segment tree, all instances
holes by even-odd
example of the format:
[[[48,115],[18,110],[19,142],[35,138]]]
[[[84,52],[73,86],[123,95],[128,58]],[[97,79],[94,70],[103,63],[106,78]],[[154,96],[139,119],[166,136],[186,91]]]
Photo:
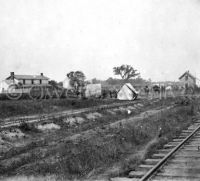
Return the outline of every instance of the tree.
[[[92,84],[97,84],[101,83],[101,80],[99,80],[95,78],[94,78],[91,80]]]
[[[128,80],[132,78],[136,77],[141,74],[137,72],[138,71],[131,66],[129,65],[122,65],[118,67],[114,67],[113,70],[114,74],[116,75],[120,75],[123,80]]]
[[[80,89],[81,89],[84,87],[85,83],[85,78],[86,78],[83,72],[81,71],[72,71],[68,73],[67,76],[70,80],[70,83],[72,87],[74,87],[75,90],[77,94],[80,93]]]
[[[58,85],[61,87],[63,87],[63,82],[58,82]]]
[[[122,83],[121,82],[121,80],[115,79],[114,79],[111,77],[110,77],[105,81],[110,85],[114,85]]]
[[[50,80],[49,83],[51,85],[54,87],[57,87],[58,85],[58,83],[54,80]]]

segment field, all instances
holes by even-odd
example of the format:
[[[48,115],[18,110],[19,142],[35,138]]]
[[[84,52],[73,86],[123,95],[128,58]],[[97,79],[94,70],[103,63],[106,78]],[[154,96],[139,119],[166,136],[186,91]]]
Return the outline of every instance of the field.
[[[53,119],[47,123],[28,124],[23,123],[18,127],[14,127],[2,130],[0,136],[0,143],[2,148],[0,154],[0,178],[6,180],[60,180],[90,180],[101,179],[108,180],[108,178],[114,176],[125,175],[132,170],[156,149],[164,144],[180,133],[180,131],[188,126],[198,118],[199,104],[199,99],[179,98],[169,98],[154,102],[148,101],[141,103],[137,103],[135,107],[133,106],[111,109],[113,110],[104,110],[97,112],[77,115],[76,117],[66,117],[57,119]],[[78,107],[82,104],[80,100]]]
[[[111,99],[83,99],[85,100],[79,99],[44,99],[42,100],[37,100],[39,101],[33,100],[1,100],[0,103],[0,119],[5,118],[17,116],[24,116],[38,114],[50,113],[62,111],[70,109],[78,109],[80,108],[91,107],[106,104],[110,104],[116,102],[122,102],[117,100]]]

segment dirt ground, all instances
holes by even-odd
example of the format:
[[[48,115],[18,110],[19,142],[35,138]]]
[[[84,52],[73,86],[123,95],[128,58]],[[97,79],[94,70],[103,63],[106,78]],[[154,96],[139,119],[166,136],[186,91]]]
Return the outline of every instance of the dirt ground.
[[[167,100],[161,100],[157,102],[144,102],[132,106],[116,109],[104,110],[99,112],[76,115],[76,117],[67,117],[50,120],[41,124],[37,123],[33,124],[22,123],[19,127],[8,128],[0,131],[0,178],[6,180],[19,179],[30,180],[34,178],[37,180],[43,179],[52,180],[72,180],[76,179],[83,180],[107,179],[112,175],[116,175],[125,174],[129,167],[137,165],[149,148],[145,147],[157,137],[158,133],[159,127],[164,127],[169,129],[173,126],[172,135],[178,133],[182,128],[191,124],[193,116],[192,103],[186,103],[182,100],[172,99]],[[164,140],[165,142],[166,135],[169,130],[163,130]],[[170,123],[163,119],[165,115],[169,116]],[[180,120],[184,117],[188,119],[184,123]]]

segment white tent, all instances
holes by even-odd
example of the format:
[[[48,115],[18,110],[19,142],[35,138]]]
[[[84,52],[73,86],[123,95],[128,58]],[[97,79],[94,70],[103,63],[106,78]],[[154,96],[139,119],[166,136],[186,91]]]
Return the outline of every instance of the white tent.
[[[93,97],[91,96],[97,97],[101,96],[102,89],[101,84],[88,84],[86,87],[85,96],[88,97]]]
[[[130,83],[127,83],[123,85],[119,91],[117,95],[117,99],[122,100],[135,100],[137,97],[138,93],[135,89]]]
[[[63,87],[66,89],[73,89],[73,88],[70,83],[70,80],[67,76],[63,82]]]

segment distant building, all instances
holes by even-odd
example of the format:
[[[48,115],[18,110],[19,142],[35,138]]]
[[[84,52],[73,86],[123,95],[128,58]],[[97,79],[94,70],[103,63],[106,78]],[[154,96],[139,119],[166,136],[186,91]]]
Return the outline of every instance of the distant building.
[[[63,86],[64,88],[69,90],[73,89],[73,87],[70,82],[71,81],[67,76],[63,82]]]
[[[9,77],[8,77],[4,80],[0,82],[0,93],[7,93],[8,91],[8,89],[13,91],[16,92],[20,91],[24,93],[25,93],[29,92],[32,87],[35,86],[47,87],[51,87],[51,85],[49,83],[49,78],[43,75],[43,73],[42,73],[39,75],[15,75],[14,72],[11,72]],[[16,85],[19,85],[17,88]]]
[[[49,78],[43,75],[43,73],[42,73],[39,75],[15,75],[14,72],[11,72],[9,77],[6,78],[6,80],[11,80],[9,81],[16,80],[24,86],[39,85],[48,85],[49,81]]]
[[[188,71],[187,70],[184,74],[179,77],[179,81],[187,88],[188,87],[192,87],[196,86],[196,78]]]

